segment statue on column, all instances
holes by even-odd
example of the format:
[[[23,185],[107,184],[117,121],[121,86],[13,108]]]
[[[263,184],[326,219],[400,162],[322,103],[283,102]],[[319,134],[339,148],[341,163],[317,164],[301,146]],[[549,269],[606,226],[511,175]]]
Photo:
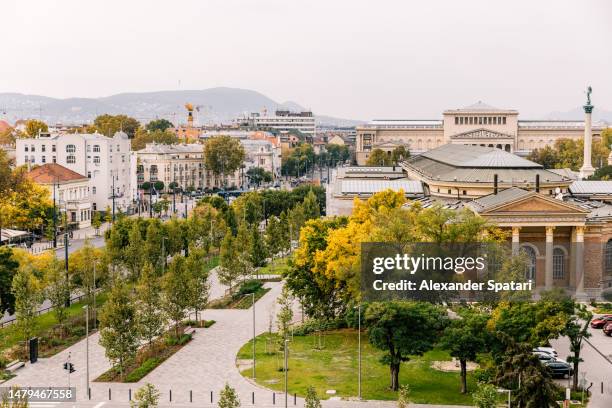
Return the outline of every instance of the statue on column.
[[[592,91],[592,87],[588,85],[586,93],[587,97],[587,101],[586,105],[591,105],[591,98],[590,98]]]

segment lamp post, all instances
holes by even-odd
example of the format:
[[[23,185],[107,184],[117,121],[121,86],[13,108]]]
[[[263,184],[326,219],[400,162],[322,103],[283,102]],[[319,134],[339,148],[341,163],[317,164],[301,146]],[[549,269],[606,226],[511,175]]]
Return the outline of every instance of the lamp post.
[[[252,346],[253,350],[252,354],[253,362],[252,376],[253,380],[256,378],[256,353],[255,349],[256,345],[256,341],[255,316],[255,294],[254,292],[250,295],[252,295],[252,306],[253,328],[253,335]]]
[[[88,399],[89,397],[89,307],[90,306],[86,305],[82,307],[85,309],[86,317],[86,393]]]
[[[361,371],[362,366],[361,343],[361,303],[356,307],[358,310],[358,399],[361,400],[362,398],[361,384],[362,382],[361,374],[362,370]]]
[[[288,406],[288,344],[289,340],[285,338],[284,343],[284,365],[285,393],[285,408],[289,407]]]
[[[165,237],[162,237],[162,274],[166,273],[165,272],[165,268],[167,259],[165,251],[165,241],[169,238]]]

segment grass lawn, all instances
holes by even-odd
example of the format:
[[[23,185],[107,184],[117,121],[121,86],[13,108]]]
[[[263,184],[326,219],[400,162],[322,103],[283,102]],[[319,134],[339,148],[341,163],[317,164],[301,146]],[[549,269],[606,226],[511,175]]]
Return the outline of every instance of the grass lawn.
[[[82,335],[76,336],[72,336],[64,341],[57,339],[56,344],[52,345],[50,340],[54,338],[58,337],[54,331],[57,325],[56,317],[52,310],[39,316],[35,320],[34,337],[40,337],[42,342],[40,349],[41,357],[48,357],[58,352],[85,337],[84,316],[84,312],[83,307],[85,303],[83,300],[72,304],[66,311],[67,320],[65,325],[69,327],[78,325],[83,325]],[[22,335],[19,331],[16,324],[12,324],[0,329],[0,343],[2,347],[0,354],[4,351],[14,346],[23,340]],[[96,297],[96,302],[98,311],[107,298],[106,293],[99,293]]]
[[[277,258],[269,264],[263,267],[259,268],[257,273],[261,275],[281,275],[290,268],[287,264],[288,256],[283,258]]]
[[[345,330],[326,332],[321,339],[316,335],[302,336],[295,336],[289,346],[289,391],[303,397],[308,386],[313,386],[321,398],[326,398],[326,390],[335,389],[338,397],[356,397],[358,393],[357,389],[358,369],[358,336],[355,330]],[[460,395],[460,373],[441,372],[430,367],[431,361],[450,360],[450,356],[446,351],[435,349],[424,355],[402,364],[400,372],[400,384],[409,384],[411,389],[410,398],[413,403],[472,405],[471,395]],[[367,336],[362,335],[362,394],[365,399],[396,400],[397,394],[388,389],[390,381],[389,368],[379,362],[382,352],[372,347],[367,340]],[[266,348],[277,351],[277,335],[268,333],[258,336],[256,343],[256,382],[265,387],[280,391],[284,389],[283,352],[266,353]],[[252,344],[249,342],[241,348],[237,358],[247,360],[252,358]],[[472,391],[476,388],[472,376],[468,373],[468,390]],[[250,378],[253,370],[249,368],[242,371],[243,376]],[[321,350],[317,348],[320,340],[322,344]]]

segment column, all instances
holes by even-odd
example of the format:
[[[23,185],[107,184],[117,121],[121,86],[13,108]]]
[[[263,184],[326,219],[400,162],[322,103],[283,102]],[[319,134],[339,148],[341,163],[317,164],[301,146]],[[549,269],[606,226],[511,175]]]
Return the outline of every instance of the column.
[[[584,290],[584,230],[584,226],[577,226],[576,229],[576,256],[575,260],[576,264],[576,297],[586,297]]]
[[[553,285],[553,236],[554,226],[546,226],[546,234],[545,257],[545,289],[548,290],[552,289]]]
[[[585,113],[584,138],[584,159],[583,164],[580,170],[580,179],[586,178],[590,176],[594,173],[594,168],[592,167],[591,158],[592,131],[591,126],[591,117],[592,111],[594,107],[590,102],[590,90],[589,93],[589,99],[587,100],[587,104],[583,106]]]
[[[514,256],[518,255],[520,246],[520,227],[512,227],[512,252],[513,256]]]
[[[576,286],[576,276],[577,266],[578,260],[576,255],[577,229],[577,225],[571,228],[570,250],[569,255],[569,266],[570,270],[569,281],[569,287],[575,290]]]

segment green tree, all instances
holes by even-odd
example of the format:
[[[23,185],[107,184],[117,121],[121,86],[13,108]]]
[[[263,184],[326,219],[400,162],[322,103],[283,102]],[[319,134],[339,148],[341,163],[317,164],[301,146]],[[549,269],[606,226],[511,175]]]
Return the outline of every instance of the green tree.
[[[103,250],[98,248],[94,248],[87,238],[84,243],[83,247],[72,253],[70,257],[69,270],[75,285],[86,297],[87,304],[93,307],[93,296],[95,288],[98,286],[96,281],[100,280],[106,275]]]
[[[135,119],[123,114],[115,115],[104,114],[97,116],[94,120],[94,125],[93,129],[106,136],[111,137],[117,132],[122,131],[126,133],[129,138],[134,138],[136,131],[140,126],[140,123]]]
[[[269,217],[268,223],[265,234],[265,245],[269,253],[273,260],[285,247],[283,240],[287,238],[283,236],[283,230],[278,218],[275,216]]]
[[[267,183],[272,181],[272,174],[264,169],[260,167],[253,167],[248,170],[246,174],[251,184],[254,184],[259,187],[262,182],[266,182]]]
[[[231,233],[227,232],[222,242],[220,250],[220,266],[217,271],[219,281],[224,285],[228,286],[231,294],[233,291],[233,287],[235,283],[241,275],[241,272],[237,261],[237,257],[234,251],[234,239]]]
[[[369,166],[383,166],[392,164],[392,158],[386,152],[378,148],[374,148],[370,153],[368,159],[366,163]]]
[[[130,408],[154,408],[158,407],[159,400],[160,396],[159,392],[154,385],[150,383],[146,383],[145,385],[137,390],[134,396],[134,401],[130,401]]]
[[[12,315],[15,310],[15,298],[12,292],[12,284],[14,277],[18,270],[19,264],[13,257],[13,252],[11,248],[3,246],[0,249],[0,315],[4,315],[5,311]]]
[[[326,150],[328,153],[329,160],[330,160],[334,163],[344,162],[350,158],[350,152],[348,146],[344,145],[328,144],[326,146]]]
[[[133,222],[128,236],[129,244],[124,248],[126,265],[130,273],[130,278],[135,281],[137,280],[141,269],[144,263],[146,252],[143,250],[145,243],[142,237],[141,229],[138,221]]]
[[[312,219],[319,218],[320,214],[320,209],[318,203],[317,198],[314,192],[310,191],[306,196],[303,201],[304,217],[306,221]]]
[[[40,283],[34,275],[34,269],[30,264],[19,268],[13,279],[12,286],[12,292],[15,298],[15,314],[17,321],[17,326],[27,347],[27,341],[32,335],[34,331],[38,307],[43,300],[40,285]]]
[[[406,146],[399,146],[393,150],[391,156],[391,158],[394,164],[396,164],[400,162],[409,158],[410,154],[409,150],[404,147]]]
[[[136,286],[136,304],[137,314],[136,319],[140,337],[148,342],[149,348],[151,348],[154,338],[162,334],[166,321],[161,306],[161,289],[158,278],[154,272],[152,265],[147,261],[142,268],[138,282]]]
[[[226,175],[231,174],[237,170],[243,162],[245,157],[245,151],[240,141],[229,136],[218,136],[208,139],[204,147],[205,167],[213,172],[214,176],[222,176],[222,185],[226,186]]]
[[[91,222],[92,227],[95,229],[95,235],[98,236],[100,235],[100,230],[102,223],[102,219],[99,211],[94,211],[93,214]]]
[[[475,361],[478,354],[484,351],[488,341],[488,334],[486,327],[488,316],[484,314],[473,311],[464,311],[461,315],[462,319],[457,319],[452,321],[449,327],[446,328],[440,342],[441,346],[450,351],[450,355],[456,358],[460,361],[461,373],[461,393],[467,393],[467,361]]]
[[[289,330],[293,317],[293,301],[294,299],[288,287],[284,285],[279,298],[278,297],[277,303],[279,306],[279,310],[276,317],[279,333],[284,345],[284,340],[288,338]]]
[[[50,302],[59,325],[63,328],[66,318],[66,299],[70,298],[71,290],[70,282],[67,277],[62,263],[54,256],[45,272],[45,296]]]
[[[152,263],[156,268],[158,272],[162,271],[165,260],[163,259],[162,248],[163,233],[161,223],[157,220],[150,220],[146,232],[146,240],[144,246],[145,259]]]
[[[186,317],[186,311],[189,306],[189,298],[187,294],[190,292],[190,275],[186,268],[185,259],[182,255],[176,255],[173,259],[169,266],[168,270],[162,280],[163,297],[162,306],[167,316],[174,322],[175,336],[178,339],[182,333],[180,332],[181,328],[181,321]]]
[[[574,313],[568,320],[562,333],[570,340],[570,352],[572,353],[567,359],[568,362],[573,364],[574,368],[573,387],[574,391],[578,389],[578,374],[579,364],[584,361],[580,356],[583,340],[593,336],[589,331],[589,325],[593,316],[591,312],[587,310],[586,305],[575,303],[574,306]]]
[[[110,224],[111,223],[113,222],[113,215],[111,207],[107,205],[105,209],[105,222]]]
[[[139,340],[137,320],[137,311],[132,297],[129,293],[127,288],[122,281],[117,280],[113,286],[107,300],[101,309],[100,318],[100,343],[105,349],[105,355],[119,370],[122,380],[125,373],[125,367],[130,360],[135,357],[139,344]]]
[[[314,388],[315,387],[309,386],[307,389],[305,400],[304,408],[322,408],[321,402],[320,401]]]
[[[611,180],[612,178],[612,166],[610,165],[606,165],[602,167],[597,169],[596,170],[594,174],[587,179],[589,180]]]
[[[26,122],[25,133],[28,137],[32,138],[38,136],[39,133],[43,133],[48,132],[48,128],[47,124],[39,120],[31,119]]]
[[[479,383],[476,390],[472,395],[473,401],[477,408],[495,408],[498,406],[497,402],[498,394],[497,389],[494,385],[485,383]]]
[[[209,299],[210,287],[208,280],[209,272],[206,266],[205,257],[202,249],[196,249],[198,250],[193,250],[187,258],[185,263],[186,269],[189,274],[189,290],[187,293],[187,308],[194,311],[196,320],[199,323],[198,312],[205,309]]]
[[[385,303],[377,302],[370,304],[366,310],[365,318],[368,329],[369,342],[375,347],[386,352],[381,359],[381,363],[389,365],[391,377],[390,389],[396,392],[399,388],[399,375],[401,363],[409,360],[411,356],[419,356],[433,348],[438,336],[446,321],[445,312],[432,304],[421,302],[391,301]]]
[[[265,243],[257,226],[253,226],[251,229],[250,250],[250,262],[253,267],[262,267],[266,265],[266,261],[268,253],[266,248]]]
[[[131,144],[132,150],[136,151],[141,150],[145,148],[147,144],[153,143],[169,145],[179,143],[179,140],[175,133],[168,130],[147,130],[139,128],[136,132]]]
[[[236,393],[235,389],[230,386],[226,383],[224,388],[220,393],[220,397],[218,403],[218,408],[239,408],[241,405],[240,401]]]
[[[546,168],[550,169],[555,167],[559,161],[558,155],[557,151],[550,146],[545,146],[545,147],[532,150],[528,156],[527,159],[540,164]]]
[[[165,131],[170,128],[173,128],[174,126],[171,122],[166,119],[162,118],[160,119],[156,119],[151,121],[146,125],[146,129],[150,132],[157,131],[155,130],[161,131]]]

